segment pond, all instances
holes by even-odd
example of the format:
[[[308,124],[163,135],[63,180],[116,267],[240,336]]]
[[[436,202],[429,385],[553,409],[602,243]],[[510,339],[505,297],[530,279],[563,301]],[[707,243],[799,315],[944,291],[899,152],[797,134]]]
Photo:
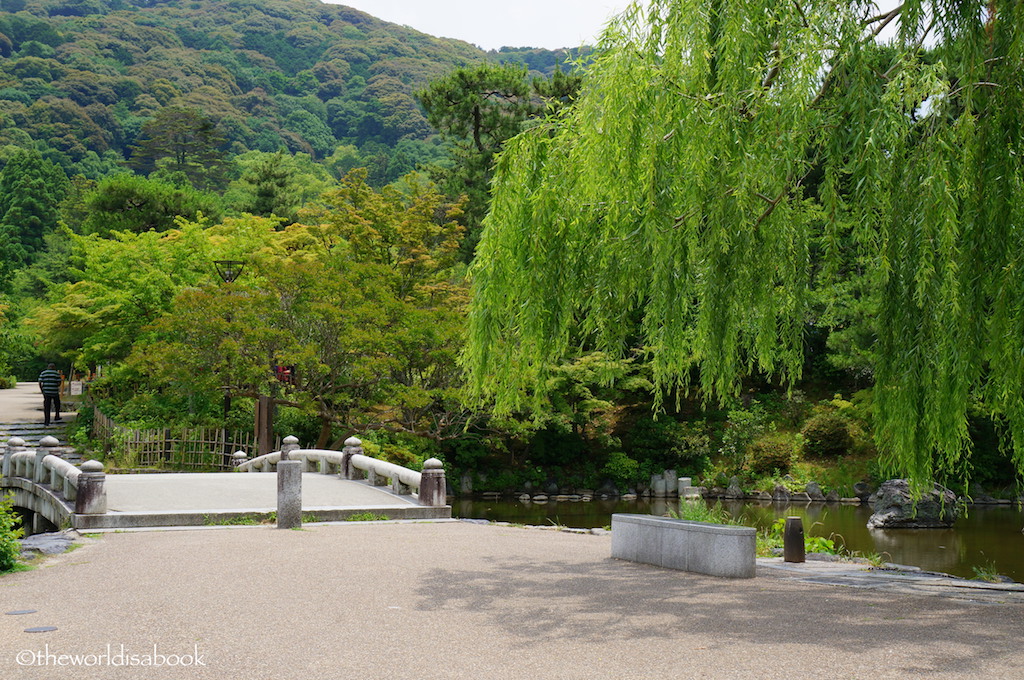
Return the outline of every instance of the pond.
[[[1016,506],[972,506],[966,516],[959,519],[953,529],[901,530],[869,530],[866,526],[871,510],[866,506],[827,504],[792,505],[748,502],[723,505],[733,517],[742,518],[747,525],[765,528],[780,517],[799,516],[803,518],[805,534],[839,538],[852,551],[881,554],[886,561],[971,578],[975,576],[975,568],[991,568],[1017,581],[1024,582],[1024,513]],[[569,527],[588,528],[609,526],[612,513],[666,514],[679,501],[662,499],[629,501],[554,502],[540,503],[505,500],[455,499],[453,503],[453,516],[536,525],[556,524]]]

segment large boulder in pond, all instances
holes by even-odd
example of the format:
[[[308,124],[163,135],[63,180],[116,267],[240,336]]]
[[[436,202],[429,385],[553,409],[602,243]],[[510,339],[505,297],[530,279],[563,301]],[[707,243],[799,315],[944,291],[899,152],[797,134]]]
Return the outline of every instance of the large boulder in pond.
[[[725,499],[730,500],[742,500],[745,495],[738,478],[738,477],[731,477],[730,483],[724,494]]]
[[[925,528],[950,528],[957,517],[957,498],[953,492],[937,484],[919,498],[914,497],[906,479],[887,480],[868,500],[874,512],[867,523],[868,528],[888,529]]]

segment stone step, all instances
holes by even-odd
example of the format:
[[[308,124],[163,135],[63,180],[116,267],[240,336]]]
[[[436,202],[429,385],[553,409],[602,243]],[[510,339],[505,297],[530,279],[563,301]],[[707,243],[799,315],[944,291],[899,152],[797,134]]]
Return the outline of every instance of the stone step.
[[[81,455],[71,447],[66,447],[67,441],[67,427],[70,419],[66,419],[58,423],[52,423],[48,426],[34,423],[0,423],[0,456],[5,452],[8,439],[15,437],[19,437],[25,441],[26,447],[32,449],[36,448],[43,437],[50,436],[55,437],[61,445],[59,453],[64,459],[76,465],[80,463],[82,459]]]

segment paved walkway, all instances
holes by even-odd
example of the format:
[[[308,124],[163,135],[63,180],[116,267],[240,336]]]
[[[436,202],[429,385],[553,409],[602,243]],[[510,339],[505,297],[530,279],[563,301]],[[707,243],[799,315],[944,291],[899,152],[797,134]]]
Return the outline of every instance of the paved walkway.
[[[77,413],[66,410],[67,398],[62,399],[62,422],[53,422],[48,426],[43,425],[44,420],[42,396],[37,382],[19,382],[15,388],[7,389],[0,389],[0,452],[5,448],[7,439],[14,436],[22,437],[29,446],[35,446],[42,437],[49,435],[58,438],[62,444],[66,442],[67,437],[66,433],[67,425],[75,419]]]
[[[9,423],[42,423],[44,419],[42,409],[43,401],[37,382],[19,382],[13,389],[0,389],[0,422]]]
[[[270,473],[184,473],[107,475],[108,511],[118,513],[147,512],[207,512],[227,510],[271,511],[277,509],[277,475]],[[317,473],[303,473],[302,478],[302,499],[305,510],[320,507],[353,506],[372,508],[414,503],[411,499],[395,495],[381,488],[369,486],[360,482],[340,479],[337,475],[324,475]]]
[[[313,526],[298,532],[256,527],[107,534],[32,571],[0,577],[1,611],[37,610],[25,615],[0,615],[0,675],[5,678],[62,679],[181,678],[305,680],[372,679],[636,679],[837,677],[844,678],[1024,678],[1024,652],[1018,643],[1024,624],[1024,605],[985,605],[958,599],[808,583],[780,570],[761,567],[755,580],[723,580],[610,559],[610,537],[451,522],[425,524],[366,523]],[[100,656],[91,659],[102,667],[57,666],[59,655],[106,655],[109,646],[116,664],[118,655],[200,657],[201,667],[136,668],[110,665]],[[27,633],[26,629],[55,625],[55,632]]]

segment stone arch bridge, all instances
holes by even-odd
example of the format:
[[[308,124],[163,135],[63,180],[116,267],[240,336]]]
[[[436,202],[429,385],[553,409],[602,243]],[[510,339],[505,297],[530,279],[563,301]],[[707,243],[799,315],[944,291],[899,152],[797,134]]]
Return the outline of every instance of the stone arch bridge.
[[[275,474],[195,473],[105,474],[99,461],[86,461],[77,466],[66,459],[69,452],[55,437],[45,437],[33,448],[16,436],[6,440],[0,479],[0,495],[12,493],[14,506],[25,516],[27,533],[63,528],[98,530],[169,526],[211,525],[269,521],[276,511],[277,486]],[[282,447],[291,459],[303,462],[301,502],[303,515],[309,521],[335,521],[367,513],[392,519],[450,519],[451,507],[447,505],[445,474],[439,460],[429,459],[420,472],[365,456],[359,439],[350,437],[342,451],[299,448],[294,437],[287,437]],[[250,460],[237,453],[236,472],[259,473],[274,472],[283,452],[279,451]]]

